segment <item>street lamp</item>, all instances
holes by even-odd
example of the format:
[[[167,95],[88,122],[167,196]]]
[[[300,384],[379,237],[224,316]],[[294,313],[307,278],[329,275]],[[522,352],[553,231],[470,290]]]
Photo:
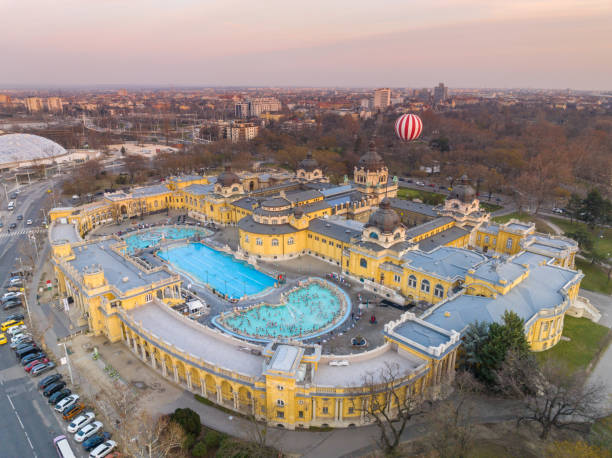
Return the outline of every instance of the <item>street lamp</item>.
[[[69,356],[67,350],[66,343],[62,342],[57,344],[59,345],[57,346],[62,346],[64,347],[66,360],[69,372],[70,380],[71,380],[71,384],[74,385],[73,373],[72,372]]]

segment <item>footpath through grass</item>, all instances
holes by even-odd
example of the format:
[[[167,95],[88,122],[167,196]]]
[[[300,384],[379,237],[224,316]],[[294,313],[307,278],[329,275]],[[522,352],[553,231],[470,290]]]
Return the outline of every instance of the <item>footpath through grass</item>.
[[[586,369],[593,360],[609,343],[608,335],[609,329],[606,327],[591,321],[585,318],[577,318],[566,315],[564,320],[563,336],[568,337],[569,341],[562,340],[552,348],[543,352],[535,353],[537,358],[541,363],[550,358],[557,360],[567,366],[568,371],[573,372]]]

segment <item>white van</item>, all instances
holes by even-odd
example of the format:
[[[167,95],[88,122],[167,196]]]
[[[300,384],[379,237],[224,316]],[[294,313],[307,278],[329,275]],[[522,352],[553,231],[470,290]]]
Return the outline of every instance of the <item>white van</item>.
[[[8,205],[8,209],[9,211],[13,211],[15,209],[15,205],[14,201],[10,201]]]

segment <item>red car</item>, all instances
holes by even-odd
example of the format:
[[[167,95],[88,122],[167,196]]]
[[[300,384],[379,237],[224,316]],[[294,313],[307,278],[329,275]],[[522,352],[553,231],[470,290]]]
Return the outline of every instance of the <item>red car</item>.
[[[33,361],[27,364],[24,368],[26,372],[30,372],[32,368],[38,364],[47,363],[50,361],[46,358],[42,358]]]

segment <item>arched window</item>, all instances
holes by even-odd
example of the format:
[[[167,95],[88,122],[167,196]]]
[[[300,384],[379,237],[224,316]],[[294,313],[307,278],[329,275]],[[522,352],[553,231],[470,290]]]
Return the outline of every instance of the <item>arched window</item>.
[[[275,219],[271,219],[271,224],[277,224],[277,220]]]
[[[486,237],[485,235],[484,242],[488,244],[489,242],[489,236],[487,235]]]
[[[377,239],[379,238],[378,234],[375,232],[371,232],[370,234],[370,238]]]
[[[394,239],[397,240],[400,238],[401,234],[399,232],[395,234]]]
[[[294,243],[294,239],[293,237],[289,237],[287,241],[288,246],[289,245],[293,245]]]
[[[276,239],[272,239],[271,244],[274,247],[279,245],[279,243],[278,239],[274,238]]]
[[[364,268],[367,268],[367,260],[365,258],[361,258],[360,261],[360,266]]]
[[[260,245],[259,246],[263,245],[262,239],[261,238],[257,238],[256,241],[256,245]]]
[[[238,188],[239,187],[236,186],[232,187],[232,191],[235,192],[239,191],[238,190]]]
[[[430,292],[430,282],[427,280],[425,279],[421,281],[421,291],[428,293]]]
[[[248,243],[249,242],[249,238],[248,234],[245,234],[245,243]]]
[[[417,280],[415,276],[414,275],[410,275],[408,278],[408,286],[412,288],[416,288],[417,284]]]
[[[513,241],[513,239],[512,238],[508,238],[506,245],[506,246],[508,250],[512,249]]]
[[[444,295],[444,289],[442,285],[438,284],[435,287],[434,291],[434,295],[439,298],[442,298]]]

